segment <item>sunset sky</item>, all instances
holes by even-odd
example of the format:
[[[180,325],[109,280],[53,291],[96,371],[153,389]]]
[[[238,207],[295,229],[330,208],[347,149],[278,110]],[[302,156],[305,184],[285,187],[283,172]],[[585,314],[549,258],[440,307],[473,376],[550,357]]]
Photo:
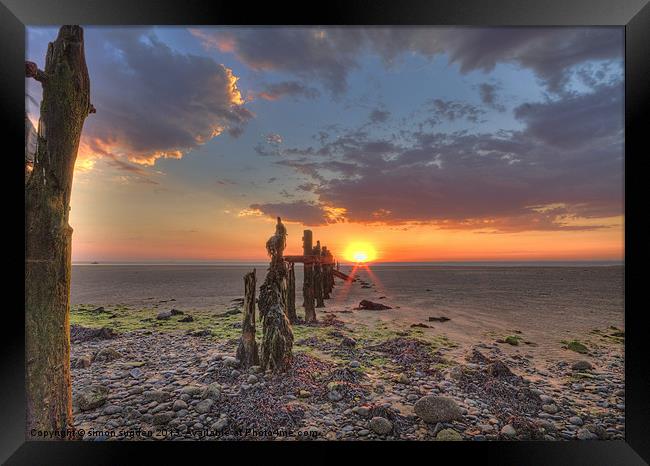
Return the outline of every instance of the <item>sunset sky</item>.
[[[306,228],[337,254],[355,242],[367,242],[376,249],[378,261],[623,260],[624,28],[363,28],[85,27],[86,56],[91,80],[91,101],[98,112],[86,119],[75,174],[70,214],[74,261],[198,260],[248,261],[265,259],[264,241],[274,232],[274,216],[281,215],[289,231],[287,253],[300,254],[302,230]],[[47,43],[55,39],[58,28],[28,27],[27,58],[43,68]],[[26,80],[26,102],[29,118],[37,125],[40,83]]]

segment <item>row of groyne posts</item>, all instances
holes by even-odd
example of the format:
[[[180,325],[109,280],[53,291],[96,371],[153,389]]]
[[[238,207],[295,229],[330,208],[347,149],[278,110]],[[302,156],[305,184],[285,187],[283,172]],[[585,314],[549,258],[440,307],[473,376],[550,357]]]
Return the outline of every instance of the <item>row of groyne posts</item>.
[[[244,299],[242,333],[237,351],[237,358],[243,367],[259,365],[265,370],[284,371],[290,364],[293,341],[292,325],[317,323],[316,308],[325,307],[324,300],[329,299],[335,285],[334,280],[335,276],[347,281],[352,278],[339,271],[339,264],[329,250],[318,241],[314,246],[312,230],[303,230],[303,255],[285,255],[287,229],[278,216],[275,234],[267,241],[266,248],[271,260],[265,279],[260,288],[259,296],[256,301],[256,269],[244,276]],[[295,263],[302,263],[304,267],[303,294],[304,322],[296,314],[296,292]],[[256,303],[262,323],[262,342],[259,352],[255,336],[255,311]]]

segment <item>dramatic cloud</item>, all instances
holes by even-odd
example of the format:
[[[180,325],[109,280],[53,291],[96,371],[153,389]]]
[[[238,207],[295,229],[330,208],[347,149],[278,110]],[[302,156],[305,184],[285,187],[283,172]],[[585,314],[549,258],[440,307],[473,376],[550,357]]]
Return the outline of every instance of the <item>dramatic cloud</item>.
[[[383,123],[387,122],[391,114],[391,112],[386,110],[380,109],[375,109],[370,113],[369,118],[370,123],[376,124],[377,123]]]
[[[481,100],[486,106],[490,107],[502,112],[505,111],[505,107],[497,101],[497,91],[500,87],[495,84],[485,83],[481,83],[479,86],[479,91]]]
[[[304,201],[295,201],[297,202],[279,203],[256,204],[250,205],[251,210],[259,211],[265,215],[272,217],[280,216],[284,220],[291,222],[299,222],[308,226],[315,226],[329,224],[327,213],[322,206]]]
[[[236,80],[231,70],[207,57],[178,53],[157,38],[151,30],[119,28],[115,29],[89,29],[86,35],[86,55],[92,80],[91,99],[98,112],[86,120],[81,148],[82,156],[89,157],[112,154],[112,164],[118,164],[117,159],[125,160],[142,165],[153,165],[158,158],[181,158],[183,154],[226,131],[236,135],[253,115],[245,107]],[[119,165],[129,170],[129,165]]]
[[[434,124],[440,123],[442,120],[453,121],[463,119],[473,123],[478,123],[481,116],[486,113],[484,110],[473,105],[467,103],[456,101],[450,101],[439,99],[435,99],[427,103],[428,105],[434,113],[434,116],[429,120]]]
[[[623,158],[622,83],[603,87],[591,94],[565,95],[560,99],[525,105],[516,109],[515,114],[526,126],[520,131],[503,131],[493,134],[462,131],[451,133],[411,131],[398,146],[390,141],[374,138],[363,132],[350,131],[341,138],[311,149],[311,153],[325,152],[330,156],[321,160],[306,156],[278,162],[312,178],[312,182],[303,184],[303,188],[317,195],[319,204],[310,204],[304,222],[315,222],[315,214],[321,206],[336,206],[344,210],[346,219],[352,222],[397,224],[428,223],[444,228],[483,229],[501,231],[594,229],[605,227],[604,219],[622,215],[622,164]],[[454,119],[461,108],[442,102],[442,113],[452,110]],[[295,208],[291,218],[304,220],[298,215],[303,211]]]
[[[202,41],[205,47],[218,49],[222,52],[233,53],[239,60],[258,71],[270,70],[286,72],[306,81],[317,80],[333,93],[338,94],[345,90],[349,73],[359,66],[359,53],[368,50],[377,54],[390,66],[406,53],[416,53],[429,58],[444,54],[450,63],[458,64],[462,73],[478,70],[489,72],[499,63],[508,63],[532,70],[551,93],[562,92],[572,75],[579,72],[577,67],[590,61],[613,61],[622,72],[623,40],[623,28],[569,28],[478,28],[438,27],[416,28],[328,28],[263,28],[218,30],[191,29],[192,33]]]
[[[306,86],[300,82],[294,81],[285,81],[280,83],[267,84],[264,88],[264,90],[256,94],[260,98],[265,100],[274,101],[286,96],[294,98],[301,97],[308,99],[314,99],[320,96],[320,92],[315,88]]]

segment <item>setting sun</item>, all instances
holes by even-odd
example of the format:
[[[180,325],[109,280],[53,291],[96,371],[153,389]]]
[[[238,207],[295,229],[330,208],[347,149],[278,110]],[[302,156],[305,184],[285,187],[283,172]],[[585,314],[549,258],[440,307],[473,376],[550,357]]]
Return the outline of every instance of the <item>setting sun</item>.
[[[377,255],[375,248],[371,244],[364,242],[356,242],[349,244],[345,251],[344,257],[349,261],[359,263],[372,261],[376,259]]]

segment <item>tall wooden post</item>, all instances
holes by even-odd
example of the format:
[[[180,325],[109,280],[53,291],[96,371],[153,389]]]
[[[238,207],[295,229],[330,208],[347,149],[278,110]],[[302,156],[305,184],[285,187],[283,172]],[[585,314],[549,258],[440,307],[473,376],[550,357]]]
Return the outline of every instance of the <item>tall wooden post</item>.
[[[321,261],[321,246],[319,240],[316,245],[313,249],[312,255],[319,261],[314,264],[314,277],[313,281],[314,285],[314,294],[316,302],[316,308],[321,308],[325,307],[323,299],[323,271]]]
[[[305,261],[304,268],[304,274],[303,291],[305,315],[305,323],[316,322],[316,316],[314,304],[313,266],[313,264]],[[303,237],[303,256],[312,256],[312,243],[313,239],[311,230],[304,230]]]
[[[297,321],[296,309],[295,304],[295,276],[294,263],[290,262],[288,265],[287,290],[287,305],[286,307],[287,317],[292,324],[295,324]]]
[[[71,266],[71,245],[72,229],[68,223],[73,173],[83,125],[88,114],[94,111],[90,101],[90,84],[84,51],[83,29],[78,26],[62,26],[55,41],[48,45],[44,71],[39,70],[33,62],[26,62],[26,76],[41,82],[43,90],[40,112],[39,141],[32,172],[25,186],[25,292],[26,430],[29,439],[32,431],[59,431],[73,427],[70,363],[69,305]]]
[[[255,307],[256,273],[255,269],[244,276],[244,285],[245,289],[244,294],[243,319],[242,326],[242,335],[240,339],[236,355],[240,361],[241,365],[245,368],[259,364],[259,356],[258,347],[256,342],[255,317]]]

